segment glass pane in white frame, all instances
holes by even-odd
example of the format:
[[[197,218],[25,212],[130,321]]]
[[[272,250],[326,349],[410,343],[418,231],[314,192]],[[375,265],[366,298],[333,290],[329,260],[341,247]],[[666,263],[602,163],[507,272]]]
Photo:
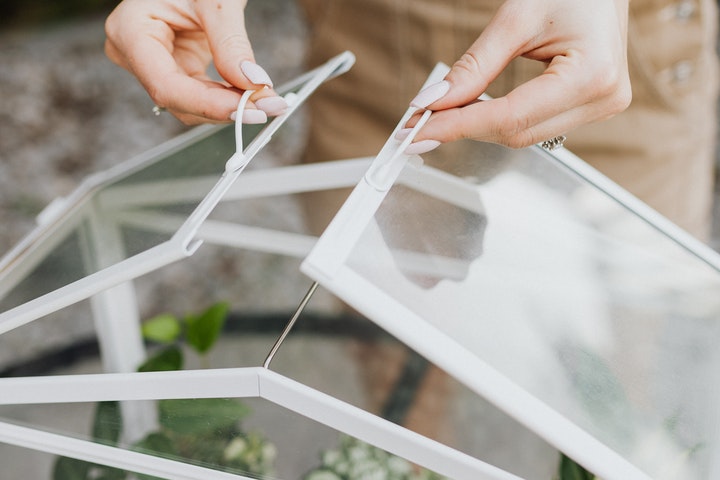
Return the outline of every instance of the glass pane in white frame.
[[[305,261],[301,269],[374,321],[604,479],[712,479],[717,473],[718,424],[715,382],[720,364],[716,346],[720,340],[720,257],[565,150],[549,153],[537,147],[519,150],[473,142],[450,144],[420,158],[397,154],[402,145],[391,139]],[[390,173],[386,188],[375,180],[380,169]]]

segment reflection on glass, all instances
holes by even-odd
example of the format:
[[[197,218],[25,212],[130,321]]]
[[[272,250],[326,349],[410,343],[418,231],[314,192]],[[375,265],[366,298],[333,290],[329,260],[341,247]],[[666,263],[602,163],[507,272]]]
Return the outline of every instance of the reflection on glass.
[[[718,367],[717,345],[720,341],[720,276],[718,272],[626,208],[538,150],[509,150],[479,143],[458,144],[425,157],[423,167],[408,165],[364,232],[348,262],[351,268],[506,376],[631,461],[653,478],[692,479],[708,478],[712,449],[717,445],[716,390],[713,385]],[[440,179],[458,183],[454,194],[432,186]]]

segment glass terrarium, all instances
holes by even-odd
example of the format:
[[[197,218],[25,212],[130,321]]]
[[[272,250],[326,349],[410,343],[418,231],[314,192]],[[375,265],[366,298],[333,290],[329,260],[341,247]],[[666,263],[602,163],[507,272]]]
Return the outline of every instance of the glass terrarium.
[[[538,146],[517,150],[476,142],[455,142],[418,157],[402,153],[421,124],[401,143],[392,135],[377,157],[243,171],[315,88],[352,65],[352,55],[344,54],[279,90],[292,104],[288,112],[257,128],[202,127],[114,169],[92,176],[71,196],[45,210],[36,229],[0,262],[1,334],[28,328],[58,328],[67,316],[91,318],[98,338],[97,366],[51,364],[43,371],[0,378],[0,458],[18,471],[45,464],[48,478],[293,478],[310,480],[387,478],[403,480],[553,478],[559,451],[603,479],[712,479],[718,475],[717,375],[720,308],[720,257],[564,149],[549,151]],[[312,286],[298,309],[286,317],[236,318],[233,329],[221,328],[228,306],[177,319],[164,316],[141,322],[136,300],[141,279],[214,246],[293,258]],[[266,198],[353,186],[353,192],[320,238],[271,226],[245,225],[233,219],[233,211]],[[303,309],[318,285],[344,302],[343,312],[330,319]],[[428,84],[442,77],[447,68],[441,65],[428,77]],[[182,360],[189,350],[201,353],[198,364]],[[211,281],[198,272],[196,284]],[[183,337],[185,353],[174,342]]]

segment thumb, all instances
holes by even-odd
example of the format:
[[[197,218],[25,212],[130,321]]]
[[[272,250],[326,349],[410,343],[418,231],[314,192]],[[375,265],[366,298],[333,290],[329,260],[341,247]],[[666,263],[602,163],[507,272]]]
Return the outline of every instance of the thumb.
[[[252,47],[247,34],[244,21],[244,12],[245,2],[234,0],[226,1],[220,0],[215,2],[196,2],[197,13],[207,37],[215,66],[219,74],[232,85],[243,90],[258,89],[266,85],[272,87],[272,81],[264,69],[255,63]]]
[[[463,106],[473,102],[484,93],[490,83],[505,69],[512,59],[519,55],[525,39],[518,31],[517,25],[501,7],[495,16],[478,38],[470,47],[453,65],[443,81],[429,86],[419,93],[411,103],[414,107],[440,110]]]

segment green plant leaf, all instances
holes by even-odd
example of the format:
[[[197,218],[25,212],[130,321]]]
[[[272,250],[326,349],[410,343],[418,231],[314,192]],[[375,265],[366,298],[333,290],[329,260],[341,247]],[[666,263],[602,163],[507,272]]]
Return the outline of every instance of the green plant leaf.
[[[223,302],[213,305],[204,312],[196,316],[191,315],[186,318],[186,340],[195,350],[201,354],[206,353],[213,345],[219,336],[225,322],[229,308],[228,304]]]
[[[53,480],[83,480],[87,479],[92,464],[81,460],[67,457],[60,457],[55,462],[52,475]]]
[[[177,451],[171,439],[165,434],[158,432],[151,432],[144,438],[133,445],[132,449],[136,451],[142,452],[165,457],[177,456]]]
[[[558,480],[595,480],[595,476],[586,470],[581,466],[567,456],[563,454],[561,456],[559,468],[559,475]]]
[[[181,370],[183,366],[183,355],[181,349],[174,345],[161,350],[146,360],[138,369],[139,372],[168,371],[172,371]]]
[[[162,314],[148,320],[143,323],[141,328],[142,334],[145,339],[161,343],[171,343],[179,338],[181,331],[181,325],[179,320],[174,316],[170,314]]]
[[[249,413],[249,407],[233,399],[173,399],[159,401],[160,424],[169,430],[181,434],[195,434],[199,435],[213,432],[220,429],[231,428],[241,419]]]
[[[96,480],[125,480],[127,476],[127,472],[116,468],[105,466],[100,466],[96,465],[95,468],[96,472],[93,478]]]
[[[97,441],[110,445],[117,445],[122,429],[122,419],[119,402],[113,401],[104,401],[97,404],[94,417],[92,431],[92,438]]]

